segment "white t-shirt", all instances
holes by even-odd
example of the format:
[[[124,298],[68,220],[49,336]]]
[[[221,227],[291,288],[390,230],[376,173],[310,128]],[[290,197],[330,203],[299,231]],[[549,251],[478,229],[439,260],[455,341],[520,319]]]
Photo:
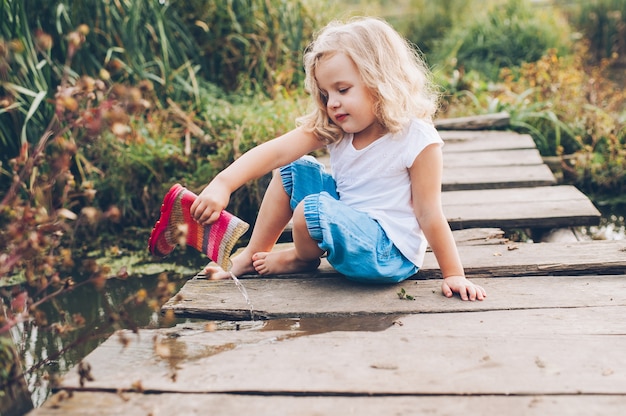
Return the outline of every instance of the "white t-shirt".
[[[427,244],[426,240],[415,216],[411,202],[411,183],[408,169],[413,165],[415,159],[426,146],[435,143],[444,145],[434,126],[420,119],[413,119],[403,131],[395,134],[388,134],[376,140],[364,149],[356,150],[352,144],[353,134],[347,134],[339,142],[328,145],[330,156],[332,174],[336,182],[339,199],[354,209],[367,213],[377,221],[403,255],[418,267],[422,266]]]

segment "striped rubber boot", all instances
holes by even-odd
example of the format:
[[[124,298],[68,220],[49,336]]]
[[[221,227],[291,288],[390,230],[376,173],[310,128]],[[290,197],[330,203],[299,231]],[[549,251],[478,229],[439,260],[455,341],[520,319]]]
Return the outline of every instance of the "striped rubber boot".
[[[149,251],[156,256],[163,257],[171,253],[178,244],[186,244],[205,254],[209,258],[225,270],[230,270],[230,256],[235,244],[249,227],[247,223],[226,211],[222,211],[217,221],[207,226],[200,225],[191,217],[190,207],[198,196],[176,183],[168,192],[164,198],[159,219],[152,230],[149,241]]]

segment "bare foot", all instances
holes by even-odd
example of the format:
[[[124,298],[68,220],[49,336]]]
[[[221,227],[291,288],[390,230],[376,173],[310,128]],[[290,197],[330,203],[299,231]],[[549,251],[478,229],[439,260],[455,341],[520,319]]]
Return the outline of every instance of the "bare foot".
[[[296,255],[295,249],[289,249],[273,252],[263,252],[255,253],[252,258],[254,268],[260,275],[293,273],[298,272],[312,271],[318,268],[320,262],[319,258],[309,261],[299,259]]]
[[[232,258],[232,267],[230,271],[227,271],[216,265],[212,264],[205,267],[202,273],[206,275],[209,280],[223,280],[231,278],[231,273],[238,277],[247,274],[255,274],[256,271],[252,263],[251,256],[244,250],[238,255]]]

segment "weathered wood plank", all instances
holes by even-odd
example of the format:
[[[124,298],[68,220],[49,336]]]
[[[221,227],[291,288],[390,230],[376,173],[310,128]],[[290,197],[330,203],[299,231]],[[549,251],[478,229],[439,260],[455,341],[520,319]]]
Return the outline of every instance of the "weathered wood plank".
[[[574,241],[566,243],[513,243],[503,238],[496,228],[490,234],[489,229],[469,229],[453,231],[466,275],[472,278],[497,277],[601,275],[626,273],[626,240],[587,241]],[[427,251],[423,266],[415,277],[417,279],[441,279],[441,274],[434,253]],[[324,258],[316,274],[305,273],[276,276],[276,278],[312,278],[340,276]],[[290,247],[293,243],[281,243],[275,248],[278,250]]]
[[[522,134],[510,131],[457,131],[439,131],[439,135],[443,139],[445,144],[443,148],[443,153],[474,153],[499,151],[530,150],[537,151],[535,142],[529,134]],[[317,158],[329,166],[328,155]]]
[[[509,241],[505,236],[505,232],[501,229],[491,227],[493,228],[473,228],[453,230],[453,236],[457,245],[485,245],[504,244]],[[292,227],[292,223],[290,222],[285,229],[281,238],[281,244],[290,244],[292,241],[291,231]],[[237,250],[241,251],[242,249]]]
[[[268,416],[295,414],[302,416],[337,415],[405,415],[416,414],[443,415],[462,414],[468,416],[490,414],[505,414],[509,416],[532,416],[585,414],[606,415],[621,415],[626,405],[626,395],[596,396],[495,396],[394,396],[374,397],[365,395],[353,397],[329,396],[302,397],[255,395],[166,393],[146,395],[135,393],[120,394],[105,392],[74,392],[72,397],[61,400],[53,397],[41,408],[29,414],[33,416],[101,416],[105,408],[108,415],[203,415],[210,411],[210,415],[243,415]]]
[[[525,155],[520,155],[519,163],[504,164],[503,160],[498,159],[496,151],[492,153],[479,153],[482,161],[486,163],[485,157],[490,157],[492,161],[485,166],[472,161],[472,157],[456,157],[464,153],[454,153],[455,157],[443,168],[442,187],[445,190],[476,189],[510,188],[524,186],[548,186],[556,184],[556,180],[552,172],[547,165],[527,163],[521,158]],[[321,162],[326,164],[330,170],[328,158],[319,158]],[[506,152],[508,156],[503,159],[508,159],[512,156]]]
[[[514,149],[512,150],[480,151],[481,152],[443,152],[444,170],[448,168],[469,167],[515,166],[518,165],[541,165],[545,163],[536,149]]]
[[[450,190],[489,189],[525,187],[550,186],[556,184],[556,180],[551,170],[543,162],[531,139],[526,148],[502,148],[487,137],[460,140],[466,145],[455,148],[453,140],[444,147],[444,167],[442,181],[442,187],[443,191]],[[525,141],[529,140],[522,135],[509,136],[506,132],[501,136],[497,136],[497,142],[503,142],[512,143],[521,139]],[[331,171],[329,155],[325,155],[317,159],[326,166],[328,171]],[[482,146],[476,151],[477,145],[486,142],[491,147],[486,150]],[[467,146],[468,142],[472,146]]]
[[[504,237],[505,233],[504,231],[498,228],[472,228],[470,229],[456,230],[452,232],[455,241],[457,245],[481,245],[504,244],[509,241]]]
[[[489,227],[512,228],[534,227],[539,228],[554,228],[585,225],[598,225],[601,215],[590,200],[572,185],[552,186],[556,181],[553,174],[546,165],[531,166],[493,167],[488,169],[458,168],[449,168],[444,170],[442,200],[447,218],[453,229]]]
[[[517,133],[508,131],[481,131],[477,132],[469,131],[439,131],[440,135],[444,141],[443,152],[476,152],[502,150],[525,149],[536,149],[536,145],[530,135]]]
[[[609,240],[605,241],[582,241],[566,243],[512,243],[500,245],[481,246],[457,245],[467,275],[473,277],[504,277],[552,275],[585,275],[608,274],[626,274],[626,241],[620,240]],[[441,274],[434,256],[430,251],[425,258],[424,265],[416,277],[420,278],[440,278]]]
[[[597,225],[600,220],[601,214],[587,197],[573,186],[562,185],[560,186],[484,190],[447,191],[442,193],[442,202],[446,216],[453,229],[484,227],[515,228],[530,227],[555,228],[585,225]]]
[[[551,186],[556,184],[556,180],[551,170],[545,165],[514,165],[512,166],[463,167],[448,167],[443,170],[442,183],[442,191],[449,191],[489,189],[513,188],[530,187]]]
[[[340,277],[318,277],[283,279],[255,278],[241,280],[248,293],[256,317],[266,319],[304,317],[355,316],[377,314],[407,314],[481,311],[507,309],[526,309],[548,307],[570,308],[596,306],[626,305],[626,298],[615,294],[626,292],[626,279],[621,275],[596,277],[544,277],[524,278],[472,279],[487,289],[489,299],[482,302],[456,302],[441,296],[440,280],[409,280],[397,285],[383,286],[357,284]],[[232,281],[213,281],[198,279],[188,281],[179,293],[183,300],[172,299],[163,306],[163,310],[173,310],[178,316],[195,317],[209,319],[250,319],[250,308]],[[408,301],[399,298],[398,293],[403,287],[416,301]]]
[[[522,140],[522,144],[519,140],[509,139],[508,137],[476,139],[470,143],[464,140],[460,142],[453,141],[447,142],[443,149],[444,168],[463,167],[511,166],[518,165],[539,165],[544,163],[542,158],[532,142],[521,136]],[[320,162],[324,164],[329,172],[331,171],[329,155],[323,155],[316,157]],[[506,145],[501,144],[513,142],[513,149]],[[480,144],[483,144],[477,148],[475,147]]]
[[[482,130],[491,128],[506,127],[509,125],[510,119],[509,113],[505,112],[498,112],[500,113],[487,114],[474,116],[439,119],[434,120],[434,124],[437,129],[444,130]]]
[[[115,335],[84,359],[91,364],[94,381],[86,384],[88,389],[126,389],[139,382],[147,393],[161,392],[334,395],[531,395],[626,394],[626,333],[626,306],[605,307],[526,310],[507,310],[466,313],[434,313],[388,318],[386,330],[376,327],[368,332],[366,324],[371,317],[365,317],[364,326],[356,330],[321,331],[319,327],[310,333],[296,324],[307,326],[307,320],[291,321],[292,329],[257,328],[212,332],[187,324],[188,329],[162,330],[140,330],[138,335],[124,332],[131,342],[124,350]],[[63,388],[78,388],[78,376],[72,371],[63,382]],[[596,289],[592,281],[589,293]],[[516,305],[514,297],[508,307]]]
[[[455,241],[458,246],[463,245],[499,245],[508,243],[510,241],[505,237],[505,233],[502,229],[496,228],[469,228],[465,229],[453,230],[452,233]],[[290,247],[294,244],[290,241],[288,242],[282,242],[276,245],[276,249],[282,249]],[[240,248],[233,254],[236,255],[244,249]]]

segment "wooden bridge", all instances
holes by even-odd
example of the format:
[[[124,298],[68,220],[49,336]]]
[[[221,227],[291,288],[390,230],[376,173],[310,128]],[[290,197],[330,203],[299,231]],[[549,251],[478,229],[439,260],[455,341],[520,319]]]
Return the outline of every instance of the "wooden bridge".
[[[428,252],[425,265],[414,279],[392,286],[357,285],[341,277],[324,261],[316,273],[265,278],[242,277],[251,305],[232,281],[189,280],[177,296],[162,307],[181,317],[201,318],[173,328],[141,331],[136,335],[125,331],[113,336],[85,358],[95,379],[82,385],[76,370],[64,377],[62,389],[32,415],[166,414],[341,415],[423,414],[512,415],[623,414],[626,404],[626,241],[573,241],[549,243],[517,243],[506,240],[502,229],[520,228],[541,229],[597,224],[601,216],[591,202],[574,187],[558,185],[528,136],[505,132],[441,131],[445,141],[444,210],[453,228],[467,275],[487,289],[488,297],[484,302],[466,302],[441,296],[440,275],[433,254]],[[125,349],[118,340],[123,335],[132,341]]]

